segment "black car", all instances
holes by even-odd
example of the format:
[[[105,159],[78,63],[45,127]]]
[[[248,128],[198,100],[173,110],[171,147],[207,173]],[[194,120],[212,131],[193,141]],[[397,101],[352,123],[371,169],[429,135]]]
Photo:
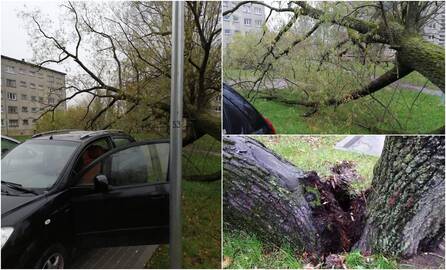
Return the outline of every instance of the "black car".
[[[1,268],[62,268],[67,265],[70,256],[76,248],[87,247],[102,247],[167,243],[169,227],[169,194],[168,167],[169,145],[168,140],[158,140],[137,142],[130,136],[120,131],[63,131],[35,135],[6,154],[2,160],[1,180],[2,184],[1,209]]]
[[[275,130],[271,122],[261,114],[243,97],[232,88],[226,84],[223,84],[224,93],[223,94],[223,128],[225,134],[275,134]]]

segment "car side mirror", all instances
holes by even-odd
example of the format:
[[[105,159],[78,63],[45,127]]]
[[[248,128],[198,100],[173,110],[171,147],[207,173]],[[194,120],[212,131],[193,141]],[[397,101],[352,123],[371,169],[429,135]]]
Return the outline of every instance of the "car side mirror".
[[[96,190],[100,192],[105,192],[109,190],[109,183],[107,178],[105,175],[99,174],[101,175],[97,175],[94,179],[94,186],[95,190]]]

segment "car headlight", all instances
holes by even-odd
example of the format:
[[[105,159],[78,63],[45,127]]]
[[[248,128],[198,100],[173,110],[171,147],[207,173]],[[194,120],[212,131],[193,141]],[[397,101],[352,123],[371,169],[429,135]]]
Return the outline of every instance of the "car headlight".
[[[1,230],[1,248],[3,248],[3,247],[13,232],[15,230],[11,227],[2,227]]]

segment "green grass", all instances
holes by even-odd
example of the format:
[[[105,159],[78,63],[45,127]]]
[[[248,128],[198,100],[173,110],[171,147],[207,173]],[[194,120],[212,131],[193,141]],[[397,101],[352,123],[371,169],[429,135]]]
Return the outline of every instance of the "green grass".
[[[183,218],[183,268],[220,268],[221,260],[221,181],[209,182],[194,182],[183,180],[182,212]],[[220,143],[212,138],[204,136],[192,145],[187,146],[183,154],[183,175],[209,174],[217,171],[221,169]],[[146,266],[148,268],[169,268],[168,258],[168,245],[161,245],[156,251]],[[218,155],[202,153],[198,151],[208,151],[210,148],[215,154],[218,148]]]
[[[336,107],[323,107],[309,118],[301,116],[310,109],[302,106],[292,106],[273,101],[266,101],[257,97],[252,103],[263,115],[271,120],[278,134],[312,134],[316,133],[329,134],[356,134],[379,133],[406,133],[411,134],[428,133],[444,125],[445,108],[440,97],[418,93],[413,91],[384,89],[374,94]],[[299,95],[285,90],[280,90],[279,95],[289,98],[300,99]]]
[[[314,170],[321,176],[325,176],[330,175],[330,167],[338,161],[347,160],[355,162],[358,173],[364,178],[362,182],[357,183],[352,187],[357,191],[364,190],[370,186],[373,174],[373,168],[379,157],[344,151],[334,149],[335,144],[345,138],[345,136],[255,136],[255,139],[265,144],[268,148],[304,170]],[[303,264],[299,258],[300,254],[296,254],[288,247],[272,247],[266,243],[264,243],[254,235],[245,232],[230,230],[225,227],[224,232],[223,250],[225,266],[229,268],[301,268]],[[375,268],[383,268],[387,259],[381,256],[377,256],[374,264]],[[350,259],[353,263],[354,255]]]
[[[10,137],[15,139],[21,142],[23,142],[31,138],[31,135],[19,135],[15,136],[10,136]]]
[[[429,81],[422,75],[416,71],[414,71],[400,80],[400,82],[413,85],[422,87],[423,86],[426,84],[426,88],[433,89],[439,89],[439,88]]]
[[[395,259],[387,258],[382,255],[376,255],[365,257],[358,251],[353,251],[345,255],[345,262],[346,266],[350,269],[394,269],[398,268],[398,264]]]
[[[183,237],[182,241],[183,251],[183,268],[220,268],[221,262],[221,206],[220,202],[221,194],[221,181],[206,183],[183,181],[183,194],[182,205],[183,225],[182,229]],[[148,268],[169,268],[168,245],[160,245],[146,266]]]
[[[236,231],[224,233],[224,267],[227,268],[251,269],[258,268],[290,268],[294,269],[298,268],[302,268],[302,263],[293,254],[292,250],[288,247],[281,247],[283,248],[265,246],[255,235],[250,235],[244,232]]]
[[[255,138],[266,145],[270,149],[303,170],[313,170],[317,172],[319,176],[326,176],[330,175],[330,167],[338,161],[346,160],[355,162],[358,173],[364,178],[364,182],[358,183],[356,187],[361,190],[369,187],[373,176],[373,168],[379,157],[366,155],[359,153],[350,152],[334,149],[335,144],[345,138],[345,136],[256,136]]]

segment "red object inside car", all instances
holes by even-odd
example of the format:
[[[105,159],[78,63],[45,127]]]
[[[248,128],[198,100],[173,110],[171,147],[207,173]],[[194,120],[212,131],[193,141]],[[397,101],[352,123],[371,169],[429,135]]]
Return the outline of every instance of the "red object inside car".
[[[271,121],[267,118],[266,117],[262,116],[270,129],[272,133],[272,134],[276,134],[276,131]]]

